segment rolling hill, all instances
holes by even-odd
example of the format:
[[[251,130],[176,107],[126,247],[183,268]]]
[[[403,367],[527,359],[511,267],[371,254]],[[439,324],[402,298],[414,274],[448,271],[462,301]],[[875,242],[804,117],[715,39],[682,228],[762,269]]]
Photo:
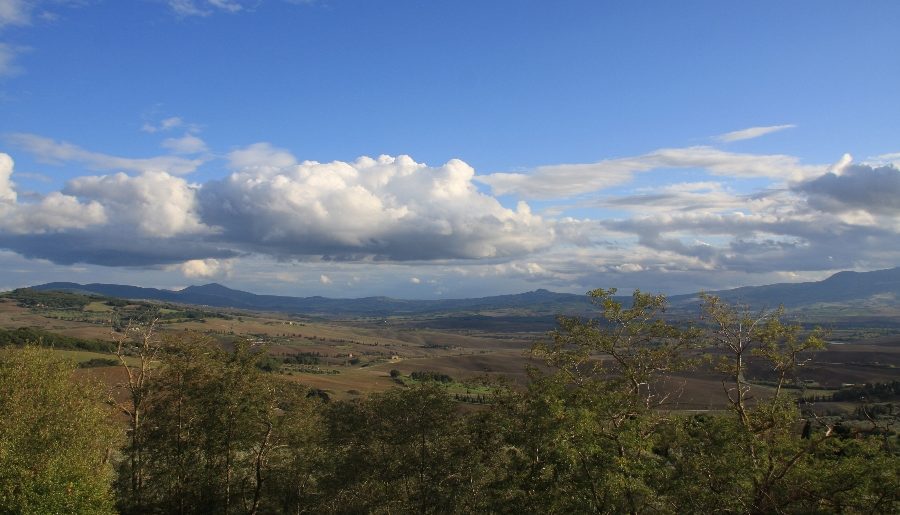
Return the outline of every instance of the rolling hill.
[[[33,286],[38,290],[57,290],[93,293],[111,297],[152,300],[262,311],[271,311],[329,316],[365,316],[416,315],[497,311],[522,315],[552,315],[558,313],[583,314],[592,310],[588,299],[583,295],[551,292],[543,289],[517,294],[467,299],[412,300],[377,297],[348,299],[259,295],[226,287],[216,283],[188,287],[179,291],[111,284],[84,284],[55,282]],[[746,304],[755,308],[770,308],[781,304],[792,310],[831,304],[848,305],[877,305],[900,309],[900,267],[891,269],[868,272],[840,272],[822,281],[798,283],[785,283],[709,292],[731,302]],[[670,296],[671,307],[682,310],[693,309],[699,301],[697,294]]]

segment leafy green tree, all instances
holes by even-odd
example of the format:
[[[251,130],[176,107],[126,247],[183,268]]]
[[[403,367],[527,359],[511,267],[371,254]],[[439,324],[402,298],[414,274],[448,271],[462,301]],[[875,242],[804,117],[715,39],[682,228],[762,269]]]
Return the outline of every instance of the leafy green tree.
[[[139,503],[133,503],[127,485],[121,485],[122,509],[135,512],[194,513],[198,512],[253,513],[307,509],[315,497],[316,485],[311,473],[321,456],[315,452],[320,425],[315,400],[307,399],[304,389],[264,374],[258,366],[265,353],[239,340],[231,352],[226,352],[206,337],[191,334],[167,339],[145,398],[142,460],[143,468],[143,495]]]
[[[552,334],[552,342],[535,344],[532,355],[542,358],[553,373],[535,375],[524,410],[533,427],[521,432],[523,468],[530,471],[527,480],[537,485],[541,495],[536,498],[535,511],[545,502],[544,509],[554,511],[628,512],[663,510],[666,504],[658,494],[658,485],[666,481],[669,470],[664,457],[655,452],[661,428],[671,420],[658,409],[669,397],[658,381],[663,375],[692,365],[683,351],[695,342],[695,333],[668,324],[663,317],[666,306],[665,298],[635,291],[627,308],[614,299],[615,289],[588,292],[601,314],[598,318],[587,320],[560,316],[558,330]]]
[[[803,336],[800,326],[783,323],[781,309],[751,315],[749,310],[729,305],[712,296],[704,296],[703,310],[708,340],[716,353],[715,368],[724,375],[723,386],[730,413],[681,418],[674,434],[669,435],[666,451],[674,468],[666,492],[682,510],[694,512],[781,513],[790,512],[845,512],[884,513],[897,511],[899,457],[875,438],[847,441],[838,440],[831,426],[818,424],[813,414],[802,415],[798,407],[797,396],[785,387],[799,384],[806,353],[824,345],[817,331]],[[749,373],[751,363],[759,373],[767,373],[767,388],[751,384]]]
[[[726,304],[714,296],[704,295],[703,314],[709,325],[708,335],[713,346],[723,353],[715,366],[731,381],[723,383],[732,412],[737,416],[738,434],[732,442],[738,447],[743,466],[737,468],[747,484],[744,488],[744,510],[760,513],[783,510],[796,499],[794,493],[809,490],[809,476],[803,474],[803,464],[813,455],[818,445],[832,435],[831,427],[811,438],[803,439],[798,430],[803,424],[795,399],[784,387],[796,380],[796,375],[803,363],[803,353],[821,348],[824,344],[817,331],[801,338],[801,326],[782,323],[783,309],[753,315],[747,310]],[[776,379],[774,391],[755,399],[746,375],[752,358],[764,363]]]
[[[465,506],[477,471],[470,468],[473,447],[466,436],[465,425],[446,389],[432,383],[424,383],[408,389],[393,389],[361,401],[332,404],[328,414],[328,449],[337,462],[327,482],[329,502],[325,508],[335,512],[396,512],[443,513],[454,511],[455,507]]]
[[[309,390],[296,384],[274,379],[271,383],[276,409],[267,411],[268,421],[271,425],[270,440],[266,446],[257,446],[255,466],[258,476],[256,484],[261,486],[262,502],[260,506],[261,512],[298,513],[312,511],[322,504],[323,491],[321,481],[330,469],[332,457],[324,446],[324,433],[326,426],[323,414],[323,401],[319,396],[309,396]]]
[[[109,456],[120,435],[105,399],[105,393],[95,385],[72,379],[74,364],[56,359],[51,351],[32,347],[0,350],[0,513],[113,513],[112,474]]]

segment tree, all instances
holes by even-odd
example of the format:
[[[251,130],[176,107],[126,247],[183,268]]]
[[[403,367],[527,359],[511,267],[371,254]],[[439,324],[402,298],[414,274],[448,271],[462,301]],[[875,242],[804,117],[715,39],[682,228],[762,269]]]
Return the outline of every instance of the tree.
[[[119,433],[105,399],[105,393],[98,386],[72,379],[74,365],[54,358],[52,351],[32,347],[0,350],[0,513],[113,513],[112,471],[108,456],[118,441]]]
[[[838,441],[831,426],[816,423],[814,414],[803,415],[798,408],[798,397],[785,387],[802,385],[797,377],[807,359],[803,353],[823,347],[819,331],[804,335],[800,325],[785,324],[782,320],[783,308],[752,314],[748,309],[729,305],[716,297],[704,295],[703,317],[706,322],[707,340],[718,357],[714,362],[715,368],[726,376],[722,383],[731,416],[706,416],[683,417],[670,441],[668,450],[676,470],[671,482],[671,495],[683,510],[697,512],[723,511],[749,513],[818,512],[854,512],[877,513],[897,511],[898,457],[875,438],[857,441]],[[767,386],[752,383],[751,370],[765,379]]]
[[[796,380],[795,375],[804,362],[803,353],[823,347],[824,343],[817,330],[801,338],[801,326],[782,323],[783,308],[754,315],[747,309],[728,305],[715,296],[702,295],[704,319],[709,322],[708,336],[714,348],[722,352],[715,366],[730,379],[722,381],[732,412],[736,414],[738,425],[733,444],[737,445],[743,466],[737,467],[749,483],[744,489],[747,500],[743,508],[749,511],[762,513],[781,510],[794,499],[787,493],[808,490],[809,477],[801,473],[803,463],[814,454],[817,446],[833,434],[830,427],[811,438],[802,438],[798,429],[804,426],[794,397],[786,393],[785,386]],[[751,358],[758,360],[775,378],[775,389],[757,400],[753,398],[747,376]]]
[[[203,335],[190,334],[167,338],[145,397],[142,440],[143,494],[139,504],[122,504],[133,512],[189,513],[205,510],[220,513],[253,513],[279,511],[297,511],[308,506],[315,494],[315,485],[310,472],[320,459],[316,448],[320,428],[315,399],[307,399],[305,389],[264,374],[257,364],[265,357],[265,351],[244,341],[236,342],[232,351],[225,351]],[[127,500],[129,489],[122,491]]]
[[[472,490],[467,457],[470,445],[452,399],[443,387],[430,383],[425,383],[406,389],[396,389],[374,395],[363,401],[339,403],[330,406],[327,416],[327,447],[336,462],[333,471],[326,481],[329,494],[327,510],[338,512],[394,512],[445,513],[465,504],[465,498]]]
[[[522,455],[528,462],[524,468],[531,471],[529,479],[546,492],[537,502],[551,501],[544,509],[555,511],[608,511],[633,513],[662,509],[662,501],[657,494],[658,485],[666,481],[665,458],[654,451],[662,427],[670,420],[656,409],[669,399],[669,393],[659,386],[661,375],[690,366],[683,351],[695,341],[695,333],[668,324],[663,318],[666,306],[665,298],[635,291],[627,308],[614,298],[615,289],[589,291],[593,303],[600,309],[600,317],[587,320],[568,317],[559,317],[559,329],[552,334],[552,342],[536,344],[531,353],[544,361],[553,373],[534,375],[526,405],[526,412],[536,426],[524,432]]]
[[[145,405],[151,382],[151,377],[161,348],[159,339],[156,333],[156,325],[159,319],[158,310],[149,310],[136,317],[129,319],[124,326],[117,319],[114,324],[116,346],[115,353],[126,375],[126,381],[118,387],[126,392],[126,398],[120,401],[114,393],[109,396],[109,401],[117,407],[128,419],[128,443],[124,450],[127,460],[122,462],[119,481],[127,475],[130,491],[127,497],[129,503],[139,506],[143,503],[143,468],[144,436],[143,417]],[[137,359],[137,365],[130,364],[129,359]]]

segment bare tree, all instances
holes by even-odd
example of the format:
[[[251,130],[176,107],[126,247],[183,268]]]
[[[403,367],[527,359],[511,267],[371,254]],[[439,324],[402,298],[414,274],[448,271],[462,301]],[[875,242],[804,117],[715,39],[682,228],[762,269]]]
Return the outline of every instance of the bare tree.
[[[154,311],[145,312],[140,318],[129,318],[126,324],[113,334],[116,345],[116,354],[126,374],[126,381],[117,386],[128,394],[124,400],[116,399],[111,393],[110,400],[128,418],[128,433],[129,441],[126,450],[129,468],[131,494],[134,503],[138,505],[142,502],[143,468],[142,458],[143,446],[143,430],[142,426],[144,409],[154,365],[161,349],[161,344],[157,334],[158,312]]]

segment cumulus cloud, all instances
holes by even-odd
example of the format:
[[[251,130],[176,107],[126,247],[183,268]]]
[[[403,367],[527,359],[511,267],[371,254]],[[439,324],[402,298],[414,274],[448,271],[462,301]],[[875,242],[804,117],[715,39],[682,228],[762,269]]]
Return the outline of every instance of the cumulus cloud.
[[[522,203],[514,210],[505,208],[494,198],[479,192],[473,182],[474,170],[462,161],[452,160],[439,167],[429,167],[406,156],[395,157],[382,156],[377,159],[361,158],[354,162],[307,162],[283,168],[255,167],[232,173],[227,179],[206,183],[199,193],[203,219],[209,224],[223,228],[223,238],[252,250],[287,257],[319,255],[338,260],[372,258],[397,260],[466,259],[515,256],[549,246],[555,239],[554,228]]]
[[[784,124],[786,125],[760,126],[752,127],[719,135],[715,137],[716,140],[727,143],[732,142],[757,138],[768,134],[797,127],[796,125],[790,124]]]
[[[629,218],[599,221],[606,236],[625,242],[622,246],[632,252],[632,256],[623,258],[623,262],[636,263],[648,269],[655,269],[667,261],[680,262],[679,269],[696,271],[705,269],[714,272],[770,273],[778,271],[802,271],[856,268],[861,262],[883,267],[895,266],[900,248],[900,225],[887,223],[853,212],[848,215],[832,204],[837,200],[830,198],[827,204],[815,196],[822,194],[819,188],[806,184],[793,190],[774,191],[740,203],[740,196],[731,201],[724,197],[719,204],[696,209],[675,209],[684,199],[676,197],[661,197],[655,208]],[[849,191],[846,197],[839,197],[841,203],[853,202],[854,194]],[[650,251],[640,260],[640,248]],[[808,195],[805,190],[816,191],[815,195]]]
[[[839,173],[831,172],[798,185],[795,189],[808,195],[810,204],[819,211],[834,212],[844,212],[858,210],[880,215],[900,216],[900,169],[893,166],[874,167],[860,164],[843,167]]]
[[[19,133],[10,135],[7,139],[13,144],[33,155],[41,162],[51,164],[70,162],[82,164],[92,170],[120,170],[136,172],[155,171],[164,172],[179,175],[187,174],[196,170],[205,160],[197,158],[192,159],[176,156],[162,156],[147,158],[125,158],[89,151],[70,143],[57,141],[33,134]]]
[[[78,229],[105,224],[108,219],[102,205],[96,202],[81,203],[74,197],[62,194],[58,192],[53,192],[43,197],[38,203],[19,204],[4,214],[4,219],[0,224],[0,228],[14,234],[37,234],[72,229]]]
[[[868,164],[875,166],[880,166],[891,165],[896,168],[900,168],[900,152],[893,152],[879,155],[872,157],[868,160]]]
[[[627,183],[635,173],[671,168],[693,168],[705,170],[714,175],[727,177],[750,178],[760,177],[788,181],[800,180],[825,172],[826,166],[802,165],[796,157],[778,154],[769,155],[733,153],[706,146],[662,149],[640,156],[605,160],[590,164],[569,164],[541,166],[529,173],[496,173],[478,177],[479,181],[490,186],[495,194],[502,195],[512,194],[524,197],[545,199],[564,198],[605,189]]]
[[[298,161],[291,153],[263,142],[232,151],[226,164],[234,169],[203,184],[188,184],[184,178],[162,171],[86,176],[71,180],[61,191],[23,201],[15,186],[12,159],[0,153],[0,247],[55,262],[148,267],[177,271],[190,278],[227,276],[238,261],[290,262],[303,268],[306,283],[336,284],[361,274],[353,266],[379,264],[378,270],[407,287],[455,274],[476,285],[480,278],[571,289],[600,285],[678,290],[723,286],[720,277],[738,284],[776,278],[778,274],[895,266],[900,252],[900,172],[896,167],[854,164],[848,155],[833,165],[804,165],[791,156],[736,154],[703,147],[661,150],[633,158],[605,161],[602,167],[626,180],[635,169],[700,168],[712,175],[704,180],[639,188],[620,194],[572,200],[555,215],[537,216],[524,201],[513,207],[478,189],[476,171],[459,159],[432,167],[405,156],[363,157],[351,162]],[[595,180],[577,164],[563,181]],[[768,178],[754,182],[756,191],[727,179],[734,176]],[[578,209],[582,220],[564,216],[567,209]]]
[[[80,230],[75,229],[54,233],[36,233],[16,234],[0,230],[0,248],[5,248],[31,259],[45,259],[61,265],[69,265],[80,263],[114,267],[128,267],[153,268],[175,264],[194,259],[229,259],[242,255],[233,249],[223,248],[192,237],[179,236],[168,238],[137,237],[127,226],[109,224],[98,227],[88,227]]]
[[[206,152],[208,149],[204,141],[195,135],[187,134],[179,138],[167,138],[162,143],[162,147],[174,154],[188,155],[202,153]]]
[[[14,185],[11,180],[11,176],[13,172],[14,164],[13,160],[8,154],[0,153],[0,203],[15,203],[17,199],[17,194],[14,188]]]
[[[641,189],[627,195],[610,195],[578,205],[627,211],[627,216],[586,221],[577,226],[584,239],[592,243],[578,247],[557,247],[541,255],[541,262],[547,271],[577,277],[572,284],[608,284],[613,279],[624,285],[646,284],[645,278],[656,278],[663,284],[676,285],[676,277],[702,284],[714,284],[718,277],[728,277],[735,284],[761,281],[760,277],[773,277],[777,274],[896,266],[900,252],[900,173],[896,167],[853,164],[849,154],[833,165],[821,167],[818,175],[804,180],[747,193],[736,193],[724,182],[710,181],[671,184]],[[634,283],[628,275],[644,278]]]
[[[188,278],[213,278],[228,274],[232,268],[232,260],[206,259],[196,259],[184,262],[178,267],[183,275]]]
[[[210,232],[210,228],[202,223],[197,212],[196,192],[184,179],[162,172],[147,172],[133,178],[123,173],[111,175],[80,177],[69,182],[63,192],[68,194],[98,202],[104,206],[118,223],[124,223],[137,229],[140,235],[154,237],[170,237],[178,235]]]
[[[79,229],[106,222],[106,214],[103,206],[96,202],[82,203],[74,197],[55,192],[48,194],[35,203],[19,203],[15,186],[11,179],[14,169],[14,161],[8,154],[0,153],[0,231],[10,234],[43,233],[71,229]]]
[[[132,176],[122,173],[80,177],[70,180],[60,192],[46,196],[44,208],[62,217],[32,216],[31,226],[20,221],[18,231],[8,230],[0,246],[60,262],[112,263],[169,265],[193,262],[187,266],[191,273],[201,273],[197,260],[230,258],[238,255],[257,254],[283,259],[365,262],[388,260],[401,262],[464,259],[511,259],[551,246],[556,240],[556,223],[535,215],[524,201],[511,210],[489,195],[479,192],[473,180],[475,171],[463,161],[454,160],[433,168],[404,156],[359,159],[353,162],[305,162],[279,167],[272,164],[294,162],[293,157],[268,145],[254,145],[232,159],[248,166],[220,179],[197,185],[188,184],[184,179],[162,171],[148,171]],[[16,203],[8,165],[0,172],[0,193],[11,202]],[[74,229],[53,239],[40,237],[38,226]],[[209,269],[212,262],[202,262]]]
[[[194,191],[183,179],[160,172],[150,172],[134,178],[124,175],[83,177],[70,181],[63,192],[53,192],[29,203],[17,202],[17,195],[10,179],[13,163],[8,155],[0,154],[0,248],[10,249],[25,257],[44,259],[61,264],[87,263],[110,266],[133,266],[146,267],[179,263],[196,259],[210,260],[235,258],[240,252],[202,240],[215,231],[199,222],[195,209],[196,201]]]
[[[260,142],[248,146],[231,152],[227,155],[229,163],[231,169],[241,169],[259,167],[282,168],[294,165],[298,162],[295,157],[289,152],[283,149],[277,148],[268,143]]]

